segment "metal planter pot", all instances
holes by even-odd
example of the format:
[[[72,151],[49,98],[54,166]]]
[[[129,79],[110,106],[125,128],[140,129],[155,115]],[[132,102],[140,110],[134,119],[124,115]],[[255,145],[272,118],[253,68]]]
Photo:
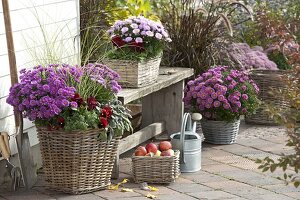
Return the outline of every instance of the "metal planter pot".
[[[240,121],[241,120],[237,120],[233,122],[218,121],[208,120],[202,120],[201,123],[202,131],[205,139],[204,141],[208,143],[215,144],[232,144],[236,142],[237,137],[239,129]]]

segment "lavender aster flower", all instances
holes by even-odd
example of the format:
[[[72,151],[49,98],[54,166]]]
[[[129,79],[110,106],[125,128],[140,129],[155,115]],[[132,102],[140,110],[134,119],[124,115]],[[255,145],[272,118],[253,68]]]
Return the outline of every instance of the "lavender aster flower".
[[[240,115],[253,112],[258,104],[257,94],[258,90],[257,86],[244,71],[232,70],[226,66],[217,66],[200,75],[196,78],[188,82],[184,91],[185,95],[183,99],[186,108],[197,110],[204,115],[207,119],[222,120],[231,120],[238,119]],[[206,117],[206,113],[210,113],[210,117]],[[246,101],[251,97],[253,101]]]

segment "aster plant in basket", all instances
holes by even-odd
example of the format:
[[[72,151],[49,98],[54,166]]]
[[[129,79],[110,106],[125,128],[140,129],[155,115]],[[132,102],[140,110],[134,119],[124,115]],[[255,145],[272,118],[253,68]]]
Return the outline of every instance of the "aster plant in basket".
[[[105,65],[97,64],[89,64],[85,66],[72,66],[65,64],[61,65],[57,64],[53,64],[46,66],[37,66],[30,70],[22,69],[19,83],[11,87],[7,102],[9,104],[22,113],[24,117],[35,123],[39,127],[46,127],[50,130],[55,130],[72,131],[93,129],[106,130],[104,131],[99,131],[99,137],[106,140],[107,132],[113,132],[116,136],[122,134],[123,130],[131,130],[128,111],[117,99],[116,94],[121,88],[117,81],[119,79],[119,75]]]
[[[171,42],[169,35],[161,23],[146,18],[142,16],[132,16],[127,19],[123,20],[119,20],[115,22],[113,26],[108,30],[108,34],[110,35],[112,43],[116,48],[108,54],[108,57],[112,59],[137,60],[138,61],[155,57],[161,55],[165,42]]]
[[[249,114],[254,112],[259,103],[257,96],[259,89],[255,83],[249,77],[245,72],[232,69],[226,66],[217,66],[200,75],[194,80],[189,81],[185,89],[185,95],[184,100],[185,106],[195,111],[199,111],[207,119],[221,121],[232,121],[239,119],[240,115]]]

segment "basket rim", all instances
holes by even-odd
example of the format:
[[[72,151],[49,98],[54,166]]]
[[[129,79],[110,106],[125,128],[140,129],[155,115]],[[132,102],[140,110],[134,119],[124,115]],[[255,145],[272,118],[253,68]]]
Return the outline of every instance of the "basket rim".
[[[142,61],[133,60],[117,59],[103,58],[102,60],[105,64],[105,61],[111,62],[114,61],[112,62],[117,62],[132,63],[141,63],[153,60],[160,59],[162,58],[162,53],[154,57],[142,60]]]
[[[162,159],[160,160],[165,159],[178,158],[180,154],[180,150],[174,150],[174,155],[172,156],[152,156],[154,157],[148,156],[135,156],[133,152],[132,157],[132,159],[138,158],[139,159],[149,159],[147,160],[154,159]]]
[[[232,123],[236,123],[240,121],[241,121],[241,119],[237,119],[233,121],[229,121],[217,120],[208,120],[204,118],[199,122],[209,122],[224,123],[228,124]]]
[[[107,131],[106,129],[102,128],[90,128],[86,130],[73,130],[69,131],[61,129],[55,130],[51,130],[50,128],[50,131],[47,127],[43,126],[36,126],[38,132],[39,131],[54,132],[58,134],[60,133],[64,134],[66,133],[71,134],[75,134],[83,132],[98,132]]]

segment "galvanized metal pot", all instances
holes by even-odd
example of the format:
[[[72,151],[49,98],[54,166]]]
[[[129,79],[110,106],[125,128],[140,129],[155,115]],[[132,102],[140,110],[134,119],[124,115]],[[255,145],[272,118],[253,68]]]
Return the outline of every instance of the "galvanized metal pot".
[[[195,172],[200,170],[201,168],[201,146],[202,140],[200,136],[196,132],[196,123],[195,121],[192,128],[192,118],[190,114],[189,113],[185,113],[183,119],[183,121],[181,127],[181,132],[173,134],[170,136],[173,149],[179,150],[181,151],[180,156],[180,168],[181,172]],[[194,115],[193,119],[195,120],[199,120],[203,117],[198,113]]]
[[[239,129],[240,121],[241,120],[237,120],[233,122],[218,121],[208,120],[202,120],[201,123],[202,131],[204,135],[205,140],[204,141],[208,143],[217,144],[231,144],[236,142],[237,137]]]

